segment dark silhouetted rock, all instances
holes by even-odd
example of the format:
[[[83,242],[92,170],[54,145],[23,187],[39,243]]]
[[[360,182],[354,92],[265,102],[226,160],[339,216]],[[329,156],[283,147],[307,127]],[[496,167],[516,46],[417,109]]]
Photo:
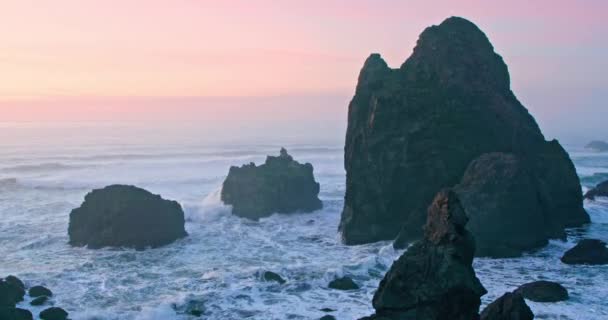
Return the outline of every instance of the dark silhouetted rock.
[[[607,180],[596,185],[596,187],[590,190],[585,193],[584,198],[588,199],[593,200],[597,197],[608,197],[608,180]]]
[[[0,307],[14,307],[18,302],[22,301],[25,294],[24,286],[22,281],[17,278],[13,276],[8,277],[0,280]]]
[[[32,320],[33,316],[31,312],[27,310],[19,308],[11,307],[4,307],[0,306],[0,319],[5,320]]]
[[[48,301],[49,297],[47,296],[39,296],[31,301],[30,304],[33,306],[38,306],[43,305]]]
[[[122,185],[113,185],[100,189],[96,189],[86,195],[82,206],[71,211],[68,231],[70,238],[70,245],[81,246],[87,245],[91,248],[112,247],[132,247],[140,249],[147,247],[156,247],[168,244],[180,238],[187,236],[184,226],[184,214],[180,205],[175,201],[166,200],[143,189],[132,186]]]
[[[331,281],[328,286],[330,288],[340,290],[355,290],[359,289],[359,286],[351,279],[353,278],[348,277],[344,277],[338,278]]]
[[[38,297],[45,296],[50,297],[53,295],[51,291],[51,290],[42,286],[34,286],[29,289],[29,292],[28,292],[31,297]]]
[[[190,315],[196,317],[201,317],[205,312],[205,308],[204,301],[197,299],[189,299],[185,304],[181,305],[173,305],[173,309],[175,310],[177,314],[181,314]]]
[[[68,316],[67,312],[61,308],[55,307],[51,307],[40,312],[39,317],[43,320],[66,320]]]
[[[334,316],[330,315],[326,315],[322,316],[319,320],[336,320],[336,318]]]
[[[514,292],[520,294],[525,298],[532,301],[539,302],[555,302],[567,300],[569,297],[567,289],[560,284],[555,282],[547,281],[536,281],[529,283],[525,284],[517,288]]]
[[[269,271],[265,271],[262,276],[263,280],[266,281],[270,282],[272,281],[277,282],[281,284],[283,284],[286,282],[279,274]]]
[[[595,239],[583,239],[574,247],[567,251],[565,253],[561,259],[562,262],[566,264],[582,264],[597,265],[608,264],[608,250],[605,243],[603,241]]]
[[[608,143],[604,141],[594,140],[596,141],[592,141],[585,146],[585,148],[590,149],[594,151],[603,152],[607,152],[608,150]]]
[[[10,284],[14,286],[23,290],[25,290],[25,286],[23,282],[18,278],[16,276],[10,275],[3,280]]]
[[[452,17],[437,26],[429,27],[421,34],[413,53],[399,69],[390,69],[379,54],[371,54],[360,73],[355,95],[349,106],[345,151],[345,167],[347,174],[345,201],[340,227],[345,244],[356,244],[395,239],[398,233],[403,230],[401,238],[407,241],[419,239],[422,235],[421,228],[425,220],[425,208],[439,189],[458,185],[471,161],[486,153],[497,152],[514,154],[525,163],[526,168],[534,175],[537,190],[545,191],[543,208],[550,208],[543,213],[551,213],[552,225],[560,227],[579,226],[590,220],[583,208],[580,183],[573,164],[568,155],[557,141],[546,141],[534,119],[511,91],[508,69],[502,58],[497,54],[485,34],[472,23],[462,18]],[[507,221],[512,216],[504,216],[502,221]]]
[[[313,175],[313,167],[310,163],[302,164],[294,160],[285,149],[281,149],[279,156],[268,156],[264,164],[257,166],[253,163],[239,167],[231,167],[222,189],[221,198],[224,203],[232,206],[232,213],[238,216],[255,220],[276,213],[311,212],[322,208],[322,203],[318,197],[320,188]]]
[[[505,294],[487,306],[481,313],[480,320],[530,320],[534,319],[534,315],[522,296],[517,293],[505,293]]]
[[[446,189],[439,192],[428,209],[427,222],[424,228],[424,237],[409,248],[391,267],[381,282],[372,302],[377,314],[365,319],[408,320],[466,320],[477,319],[482,296],[487,292],[476,276],[472,265],[475,248],[474,238],[465,228],[467,217],[455,192]]]

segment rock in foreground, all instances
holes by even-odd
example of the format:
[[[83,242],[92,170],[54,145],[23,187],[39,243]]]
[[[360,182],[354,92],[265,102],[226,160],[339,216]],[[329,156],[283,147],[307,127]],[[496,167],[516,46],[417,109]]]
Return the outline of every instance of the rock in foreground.
[[[562,262],[566,264],[580,264],[599,265],[608,264],[608,248],[606,248],[606,243],[600,240],[594,239],[583,239],[574,247],[567,251],[565,253],[561,259]]]
[[[537,281],[528,283],[521,286],[516,289],[515,292],[521,294],[525,298],[532,301],[539,302],[555,302],[567,300],[569,296],[567,289],[560,284],[555,282],[547,281]]]
[[[534,320],[534,315],[522,296],[518,293],[507,293],[502,296],[490,304],[482,311],[480,320]]]
[[[588,199],[593,200],[597,197],[608,197],[608,180],[606,181],[599,183],[601,184],[596,185],[596,187],[590,190],[585,193],[584,198]]]
[[[596,140],[594,141],[592,141],[585,146],[585,148],[593,150],[593,151],[604,152],[608,151],[608,143],[604,141]]]
[[[320,186],[315,180],[313,174],[313,166],[309,163],[301,164],[295,160],[282,148],[279,156],[268,156],[264,164],[257,166],[253,163],[239,167],[231,167],[222,187],[221,198],[224,203],[232,206],[232,213],[238,216],[255,220],[276,213],[311,212],[322,208],[322,203],[318,197]]]
[[[428,209],[428,216],[423,239],[411,246],[391,267],[381,282],[372,302],[377,314],[365,319],[408,320],[469,320],[478,318],[480,298],[486,291],[476,276],[472,266],[474,254],[474,241],[471,235],[465,228],[467,217],[455,193],[450,190],[444,190],[439,192]]]
[[[180,238],[187,236],[184,226],[184,213],[179,203],[175,201],[166,200],[145,190],[134,186],[120,185],[112,185],[101,189],[96,189],[86,195],[83,204],[70,212],[70,222],[68,231],[71,245],[78,246],[88,245],[89,248],[114,247],[132,247],[140,249],[147,247],[156,247],[168,244]]]

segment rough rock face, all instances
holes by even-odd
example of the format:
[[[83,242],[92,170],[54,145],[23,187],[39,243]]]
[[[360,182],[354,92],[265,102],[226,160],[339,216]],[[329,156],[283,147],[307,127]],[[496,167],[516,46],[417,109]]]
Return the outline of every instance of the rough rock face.
[[[355,244],[394,239],[403,227],[406,239],[419,239],[425,216],[424,209],[438,190],[458,184],[470,162],[485,153],[498,152],[514,154],[524,160],[547,195],[545,207],[552,208],[552,220],[560,227],[581,225],[589,220],[582,206],[582,195],[579,181],[570,158],[557,141],[546,142],[534,119],[511,91],[509,73],[502,59],[494,50],[486,35],[472,23],[462,18],[452,17],[437,26],[428,27],[421,35],[411,57],[399,69],[390,69],[379,54],[373,54],[367,59],[359,76],[356,92],[349,106],[345,151],[345,167],[347,174],[345,202],[340,227],[345,244]]]
[[[567,289],[560,284],[555,282],[541,280],[525,284],[517,288],[514,292],[521,294],[525,298],[532,301],[539,302],[555,302],[567,300],[569,296]]]
[[[482,311],[480,320],[534,320],[534,315],[522,296],[518,293],[507,293],[502,296],[490,304]]]
[[[166,200],[145,190],[133,186],[121,185],[113,185],[100,189],[96,189],[86,195],[83,204],[70,212],[70,221],[68,230],[71,245],[78,246],[88,245],[89,248],[98,248],[108,246],[121,246],[142,249],[149,246],[156,247],[168,244],[180,238],[187,236],[184,226],[184,214],[180,205],[175,201]]]
[[[475,275],[472,265],[475,248],[473,237],[465,228],[467,217],[455,193],[450,190],[442,190],[437,195],[428,209],[428,216],[423,239],[411,246],[391,267],[381,282],[372,302],[377,314],[365,319],[434,320],[466,320],[477,319],[480,303],[480,298],[486,291]]]
[[[584,198],[588,199],[593,200],[597,197],[608,197],[608,180],[606,181],[599,183],[601,184],[596,185],[596,187],[590,190],[585,193]]]
[[[310,163],[302,164],[296,161],[282,148],[279,156],[268,156],[264,164],[257,166],[253,163],[239,167],[231,167],[222,189],[221,198],[224,203],[232,206],[232,213],[238,216],[253,219],[269,216],[274,213],[311,212],[322,208],[322,203],[318,197],[320,186],[315,180],[313,174],[313,167]]]
[[[574,247],[567,251],[565,253],[561,259],[562,262],[566,264],[582,264],[597,265],[608,264],[608,248],[606,248],[606,243],[600,240],[594,239],[583,239]]]
[[[585,148],[600,152],[604,152],[608,151],[608,143],[604,141],[594,140],[596,141],[592,141],[585,146]]]

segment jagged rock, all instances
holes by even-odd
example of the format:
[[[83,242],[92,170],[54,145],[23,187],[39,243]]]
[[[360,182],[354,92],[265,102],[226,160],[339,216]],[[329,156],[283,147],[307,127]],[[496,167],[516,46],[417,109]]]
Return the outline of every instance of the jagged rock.
[[[296,161],[282,148],[279,156],[268,156],[264,164],[257,166],[253,163],[239,167],[232,166],[222,188],[221,198],[224,203],[232,206],[232,213],[238,216],[255,220],[276,213],[311,212],[322,208],[322,203],[318,197],[320,188],[313,175],[313,167],[310,163],[302,164]]]
[[[356,92],[349,106],[345,153],[345,167],[347,174],[345,202],[340,225],[345,244],[357,244],[393,239],[404,229],[403,239],[416,240],[422,236],[421,228],[425,219],[425,208],[438,190],[458,184],[471,161],[486,153],[496,152],[511,153],[523,160],[536,179],[537,189],[546,192],[544,208],[550,208],[552,224],[562,229],[583,224],[590,220],[583,208],[580,183],[573,164],[568,155],[557,141],[546,141],[534,119],[511,91],[507,66],[493,48],[485,34],[472,23],[462,18],[452,17],[438,25],[427,28],[421,35],[411,57],[398,69],[390,69],[379,54],[373,54],[367,59],[359,76]],[[511,217],[501,217],[506,221]]]
[[[0,307],[14,307],[18,302],[22,301],[25,294],[25,288],[22,281],[17,278],[13,276],[9,276],[3,279],[0,279]]]
[[[585,148],[600,152],[604,152],[608,151],[608,143],[604,141],[594,140],[596,141],[592,141],[585,146]]]
[[[608,180],[607,180],[596,185],[596,187],[590,190],[585,193],[584,198],[588,199],[593,200],[597,197],[608,197]]]
[[[184,226],[184,214],[180,204],[175,201],[166,200],[145,190],[134,186],[120,185],[112,185],[104,188],[94,190],[85,196],[83,204],[71,212],[68,232],[70,237],[70,244],[76,246],[88,245],[89,248],[114,247],[124,246],[142,249],[146,247],[156,247],[168,244],[180,238],[187,236]]]
[[[365,319],[376,320],[384,319],[389,320],[469,320],[477,318],[482,295],[487,292],[476,276],[472,265],[475,248],[474,239],[465,228],[467,217],[455,193],[449,189],[440,191],[428,208],[427,221],[424,230],[424,238],[411,246],[391,267],[381,282],[372,302],[377,314]]]
[[[42,286],[34,286],[29,289],[29,292],[28,292],[31,297],[38,297],[45,296],[50,297],[53,295],[51,290]]]
[[[19,308],[11,307],[6,307],[0,306],[0,319],[5,320],[32,320],[33,316],[31,312],[27,310]]]
[[[542,281],[536,281],[522,285],[513,292],[520,294],[525,298],[532,301],[539,302],[555,302],[567,300],[569,297],[567,289],[560,284],[555,282],[540,280]]]
[[[265,271],[262,276],[262,279],[265,281],[269,282],[273,281],[279,283],[279,284],[283,284],[286,282],[279,274],[269,271]]]
[[[566,264],[582,264],[597,265],[608,264],[608,248],[606,248],[606,243],[600,240],[594,239],[583,239],[574,247],[565,252],[561,259],[562,262]]]
[[[38,306],[43,305],[48,301],[49,297],[47,296],[40,296],[34,299],[30,302],[30,305],[34,306]]]
[[[68,314],[64,309],[56,307],[52,307],[44,310],[39,314],[40,319],[45,320],[67,320]]]
[[[505,294],[487,306],[481,313],[480,320],[530,320],[534,319],[534,315],[526,303],[521,294],[517,293],[505,293]]]
[[[328,285],[328,287],[332,289],[343,290],[355,290],[359,289],[359,286],[351,279],[353,278],[348,277],[344,277],[338,278],[331,281]]]

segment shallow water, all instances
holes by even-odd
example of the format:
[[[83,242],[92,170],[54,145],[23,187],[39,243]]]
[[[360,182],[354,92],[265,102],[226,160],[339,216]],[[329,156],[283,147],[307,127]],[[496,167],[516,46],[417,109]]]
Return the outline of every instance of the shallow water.
[[[193,298],[203,301],[208,319],[314,319],[324,315],[323,308],[332,308],[337,319],[353,319],[372,313],[371,298],[379,281],[399,252],[395,252],[389,242],[347,247],[341,244],[337,232],[345,185],[341,143],[231,143],[220,146],[177,138],[170,143],[141,143],[110,134],[100,137],[96,135],[71,136],[38,134],[30,129],[0,128],[0,133],[17,137],[27,136],[27,144],[16,140],[0,142],[0,275],[16,274],[30,284],[44,284],[53,290],[55,304],[69,310],[72,319],[187,319],[175,313],[171,306]],[[89,250],[67,246],[67,226],[70,209],[79,206],[88,190],[113,183],[135,184],[181,203],[187,216],[186,228],[190,236],[165,247],[143,251],[124,249]],[[603,319],[608,317],[608,266],[567,266],[559,262],[559,257],[581,237],[593,237],[608,240],[608,200],[585,203],[593,221],[589,227],[569,231],[568,242],[553,241],[546,248],[517,259],[477,259],[474,264],[478,275],[489,292],[484,298],[484,304],[525,282],[541,278],[562,282],[570,291],[571,299],[565,302],[546,304],[529,302],[538,319]],[[257,222],[247,221],[230,215],[230,208],[223,206],[219,198],[219,189],[230,165],[264,161],[265,154],[276,154],[283,144],[298,161],[313,163],[325,208],[312,214],[275,215]],[[608,177],[608,154],[591,153],[566,146],[570,152],[585,188]],[[350,292],[331,290],[326,286],[335,276],[351,275],[363,289]],[[266,270],[277,272],[288,281],[282,285],[260,281],[259,273]]]

